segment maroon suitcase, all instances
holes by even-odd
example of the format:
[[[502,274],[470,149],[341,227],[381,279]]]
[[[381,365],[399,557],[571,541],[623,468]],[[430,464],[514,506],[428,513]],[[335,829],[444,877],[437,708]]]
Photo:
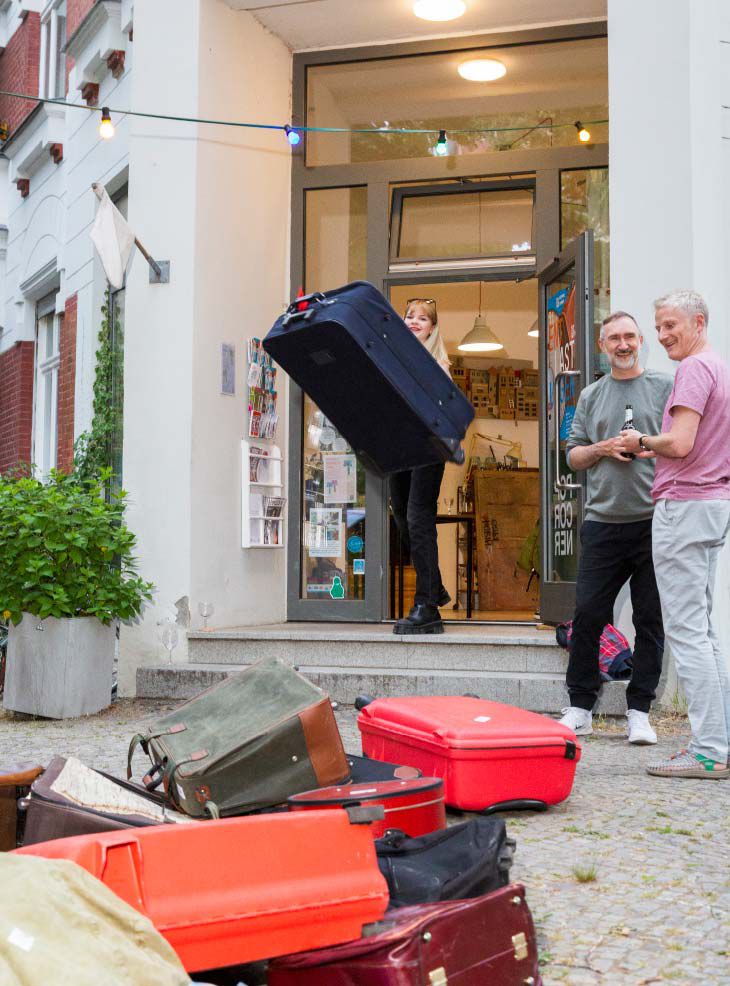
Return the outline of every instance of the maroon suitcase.
[[[410,907],[390,912],[383,921],[366,929],[366,937],[341,946],[302,953],[274,960],[269,965],[268,986],[541,986],[534,926],[522,885],[512,884],[487,895],[473,899]]]

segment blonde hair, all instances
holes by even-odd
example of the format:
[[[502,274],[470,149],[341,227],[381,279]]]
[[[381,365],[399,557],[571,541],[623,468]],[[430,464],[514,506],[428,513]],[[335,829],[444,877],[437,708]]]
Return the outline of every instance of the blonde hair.
[[[448,354],[439,330],[437,306],[434,299],[424,298],[413,298],[408,300],[404,316],[405,317],[414,306],[422,309],[432,323],[434,329],[423,344],[429,353],[441,364],[450,365]]]

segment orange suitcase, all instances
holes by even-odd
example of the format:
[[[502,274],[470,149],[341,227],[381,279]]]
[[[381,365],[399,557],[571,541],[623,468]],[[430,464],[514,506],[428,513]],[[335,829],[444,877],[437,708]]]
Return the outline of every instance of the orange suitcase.
[[[149,918],[174,949],[188,972],[238,964],[359,939],[363,925],[383,918],[388,902],[387,884],[379,871],[370,824],[353,824],[347,810],[326,810],[275,814],[99,833],[36,844],[15,852],[75,861]],[[373,816],[375,809],[350,809],[353,818]]]

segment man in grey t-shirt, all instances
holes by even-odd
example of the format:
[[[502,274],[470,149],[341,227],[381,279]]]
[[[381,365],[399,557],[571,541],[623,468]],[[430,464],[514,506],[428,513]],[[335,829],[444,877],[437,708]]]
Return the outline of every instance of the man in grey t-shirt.
[[[623,585],[629,581],[636,634],[633,673],[627,689],[628,742],[638,744],[656,743],[656,736],[649,722],[648,714],[661,673],[664,639],[660,602],[653,568],[651,539],[653,506],[651,491],[655,464],[648,458],[627,458],[619,451],[622,441],[619,436],[630,404],[635,427],[642,433],[657,434],[661,429],[662,414],[673,383],[671,376],[642,368],[638,358],[643,339],[635,319],[625,312],[617,311],[606,317],[601,327],[599,345],[611,364],[611,373],[585,388],[580,395],[567,445],[568,462],[572,470],[588,470],[585,516],[580,534],[581,550],[576,589],[576,601],[566,682],[571,701],[561,721],[579,735],[592,733],[592,709],[600,691],[599,648],[603,627],[613,621],[614,603]]]

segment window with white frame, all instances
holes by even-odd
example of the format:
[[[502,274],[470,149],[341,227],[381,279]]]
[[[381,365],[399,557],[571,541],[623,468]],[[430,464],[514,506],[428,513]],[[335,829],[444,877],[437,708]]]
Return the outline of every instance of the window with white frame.
[[[36,310],[36,332],[35,365],[33,457],[37,475],[44,479],[56,465],[57,445],[57,421],[60,331],[62,315],[55,313],[56,295],[52,294],[38,302]]]
[[[40,62],[39,81],[39,94],[41,98],[62,99],[66,96],[66,59],[64,50],[66,42],[66,0],[48,0],[41,14]]]

